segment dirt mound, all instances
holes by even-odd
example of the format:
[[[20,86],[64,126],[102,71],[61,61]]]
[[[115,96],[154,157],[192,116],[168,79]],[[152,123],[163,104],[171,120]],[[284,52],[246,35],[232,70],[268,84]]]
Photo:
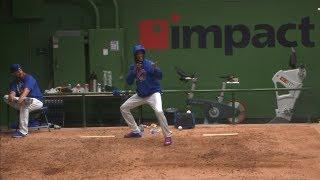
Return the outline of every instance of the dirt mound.
[[[122,136],[129,130],[125,127],[73,129],[64,129],[48,132],[44,130],[31,133],[25,138],[19,139],[12,139],[9,134],[2,133],[0,144],[0,163],[1,173],[0,178],[7,179],[27,178],[77,179],[81,178],[88,179],[179,179],[210,179],[214,178],[261,179],[320,179],[320,125],[299,124],[279,125],[199,125],[194,129],[181,131],[174,129],[173,144],[167,147],[163,146],[163,138],[161,133],[152,136],[146,128],[143,138],[133,139],[126,139]]]

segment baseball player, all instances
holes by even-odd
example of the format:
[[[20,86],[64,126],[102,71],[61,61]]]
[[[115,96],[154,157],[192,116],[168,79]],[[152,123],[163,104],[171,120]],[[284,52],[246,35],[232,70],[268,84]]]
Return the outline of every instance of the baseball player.
[[[15,132],[12,137],[19,138],[27,136],[28,132],[28,128],[29,112],[42,108],[43,104],[43,96],[38,85],[36,80],[30,75],[24,72],[19,64],[12,64],[10,67],[10,73],[16,78],[10,85],[10,89],[9,94],[3,97],[4,101],[12,107],[20,111],[19,122],[19,130]]]
[[[146,104],[150,105],[155,112],[157,118],[162,129],[163,134],[165,138],[164,143],[165,147],[173,143],[171,137],[172,133],[169,129],[166,117],[165,117],[163,112],[162,105],[160,81],[162,78],[162,74],[161,70],[157,67],[155,63],[145,58],[145,48],[141,45],[137,45],[133,47],[134,60],[134,64],[130,65],[129,71],[127,76],[126,81],[130,86],[136,81],[136,93],[132,96],[125,102],[121,105],[120,110],[123,117],[131,130],[132,131],[124,136],[126,138],[141,138],[141,132],[135,121],[133,116],[130,111],[132,109],[141,105]]]

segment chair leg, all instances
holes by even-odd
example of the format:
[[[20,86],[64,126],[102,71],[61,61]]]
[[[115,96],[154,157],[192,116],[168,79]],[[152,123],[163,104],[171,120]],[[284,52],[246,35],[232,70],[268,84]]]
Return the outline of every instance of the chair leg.
[[[48,131],[51,132],[50,125],[51,125],[48,120],[47,117],[47,115],[45,114],[43,115],[45,120],[46,120]]]

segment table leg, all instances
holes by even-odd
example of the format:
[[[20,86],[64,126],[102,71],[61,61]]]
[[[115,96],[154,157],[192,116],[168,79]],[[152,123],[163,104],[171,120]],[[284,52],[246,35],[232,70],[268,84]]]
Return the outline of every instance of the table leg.
[[[82,98],[82,114],[83,120],[82,118],[83,128],[87,127],[86,126],[86,105],[85,96],[83,93]]]
[[[232,120],[232,124],[235,124],[235,111],[236,113],[235,108],[235,94],[236,93],[232,92],[232,103],[233,113]]]

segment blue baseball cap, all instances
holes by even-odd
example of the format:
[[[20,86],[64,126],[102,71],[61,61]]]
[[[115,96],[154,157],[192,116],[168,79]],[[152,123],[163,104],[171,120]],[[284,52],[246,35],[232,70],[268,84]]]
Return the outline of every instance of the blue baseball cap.
[[[12,64],[10,67],[10,73],[14,73],[22,69],[20,64]]]
[[[142,44],[138,44],[134,46],[133,49],[133,54],[135,55],[139,52],[143,52],[141,53],[145,54],[145,49],[143,45]]]

